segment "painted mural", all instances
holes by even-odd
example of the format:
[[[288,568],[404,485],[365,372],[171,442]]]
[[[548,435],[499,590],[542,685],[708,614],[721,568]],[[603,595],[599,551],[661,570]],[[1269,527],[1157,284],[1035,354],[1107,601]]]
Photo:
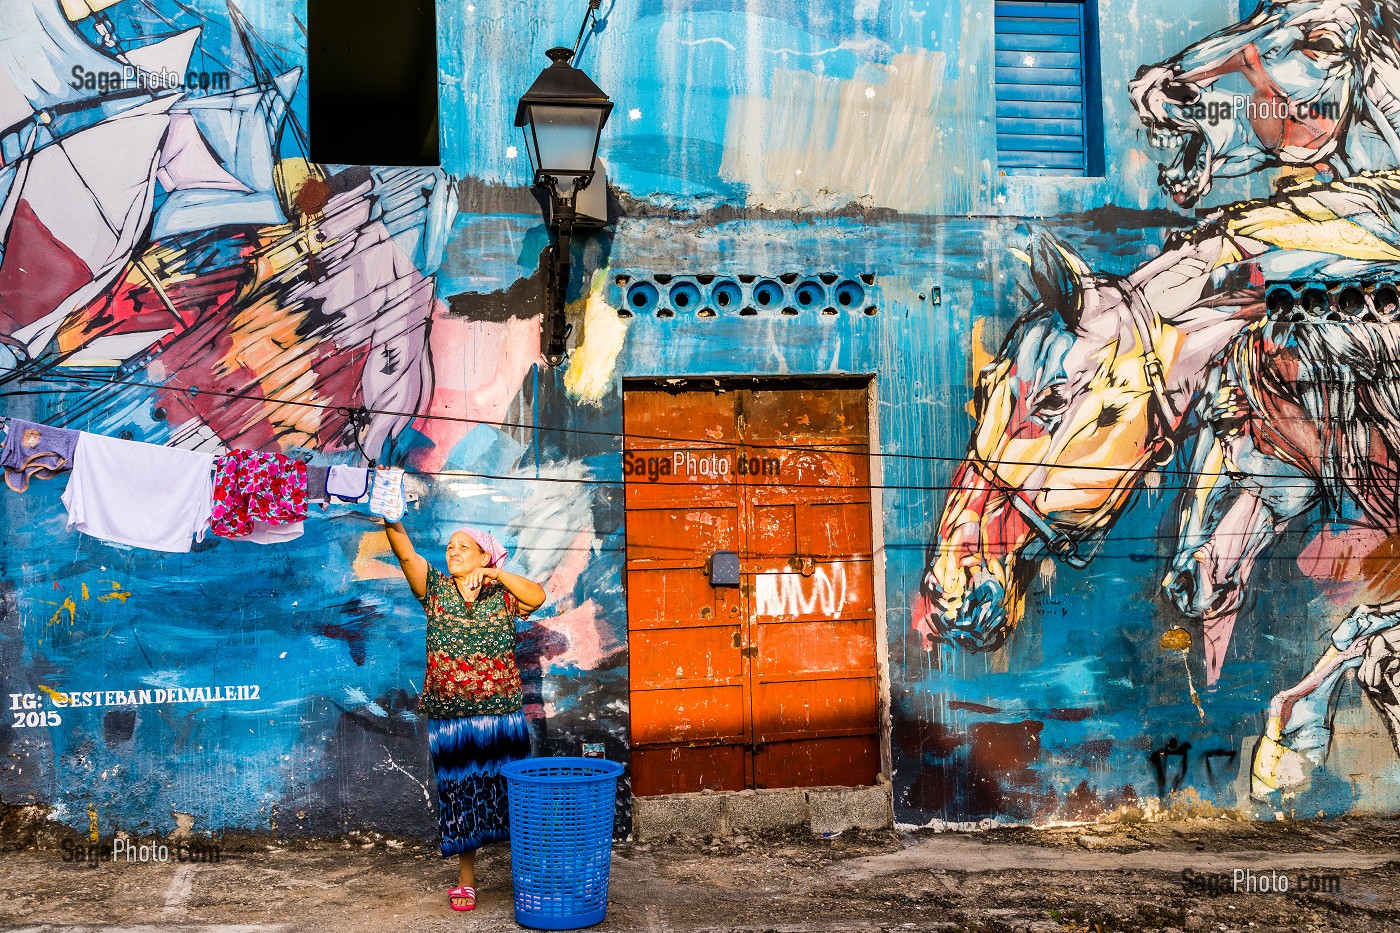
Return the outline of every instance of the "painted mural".
[[[1297,517],[1314,511],[1344,526],[1308,541],[1298,562],[1306,572],[1358,585],[1337,603],[1362,601],[1337,624],[1311,670],[1271,698],[1250,766],[1250,794],[1265,803],[1290,798],[1328,759],[1339,692],[1349,671],[1384,721],[1397,754],[1400,740],[1394,629],[1399,622],[1385,546],[1397,531],[1399,410],[1395,409],[1397,202],[1394,96],[1395,12],[1387,3],[1263,3],[1252,17],[1138,73],[1132,99],[1155,147],[1165,150],[1159,181],[1172,200],[1189,207],[1210,191],[1213,178],[1282,165],[1308,168],[1270,198],[1227,205],[1170,241],[1162,253],[1124,277],[1094,273],[1079,255],[1041,232],[1026,251],[1034,302],[978,377],[974,415],[978,422],[931,544],[922,592],[927,610],[914,624],[928,638],[983,652],[1003,645],[1024,614],[1027,587],[1043,559],[1083,569],[1140,486],[1171,476],[1182,481],[1179,539],[1163,587],[1183,616],[1200,625],[1205,687],[1218,685],[1254,565]],[[1264,286],[1277,282],[1317,282],[1306,305]],[[1163,650],[1186,650],[1190,632],[1174,625],[1161,635]],[[1207,717],[1193,682],[1189,692],[1203,722]]]
[[[1396,269],[1400,259],[1400,13],[1390,0],[1296,0],[1239,7],[1210,0],[1099,0],[1105,176],[1073,179],[1005,176],[996,165],[994,5],[988,0],[607,0],[583,39],[579,62],[618,104],[602,138],[617,223],[575,243],[569,358],[555,370],[540,360],[539,254],[549,240],[527,182],[513,110],[552,46],[572,37],[581,3],[481,0],[438,6],[443,165],[417,168],[316,164],[309,155],[305,4],[278,0],[15,0],[0,6],[0,414],[194,450],[273,449],[321,464],[391,463],[408,469],[409,527],[427,555],[463,523],[491,528],[551,598],[518,637],[536,751],[577,754],[586,742],[625,762],[629,746],[623,380],[709,376],[872,376],[877,590],[888,657],[889,762],[898,822],[1043,821],[1173,805],[1301,815],[1400,811],[1400,639],[1392,563],[1397,518]],[[416,710],[424,663],[422,618],[374,521],[349,505],[312,515],[303,538],[272,548],[211,539],[184,556],[121,549],[65,531],[60,477],[0,495],[0,700],[0,801],[41,805],[52,819],[85,833],[245,830],[321,834],[360,828],[427,837],[434,826],[425,732]],[[864,282],[860,310],[673,309],[676,282],[784,280]],[[627,311],[628,282],[657,288],[655,308]]]
[[[457,189],[442,169],[321,165],[310,160],[304,86],[305,10],[300,5],[164,0],[22,0],[0,9],[0,186],[5,234],[0,248],[0,413],[103,434],[199,450],[274,449],[314,463],[394,463],[411,468],[420,547],[431,555],[457,525],[479,521],[511,539],[514,565],[549,586],[552,606],[520,636],[539,748],[562,742],[578,752],[570,711],[578,698],[602,692],[618,643],[595,625],[593,604],[575,599],[593,541],[588,491],[579,468],[550,464],[544,483],[511,424],[530,418],[512,405],[537,350],[498,360],[504,379],[467,362],[525,333],[513,323],[454,319],[435,283],[457,212]],[[0,561],[5,627],[4,801],[44,803],[54,817],[85,832],[165,831],[183,819],[197,827],[323,833],[372,826],[425,835],[433,827],[423,724],[414,709],[422,675],[422,623],[382,535],[367,514],[341,506],[312,517],[320,532],[260,553],[226,554],[211,540],[181,558],[116,547],[65,532],[56,479],[0,502],[7,530]],[[544,683],[550,674],[587,672],[565,694]]]
[[[1252,15],[1195,43],[1163,62],[1143,67],[1130,85],[1131,103],[1150,135],[1150,145],[1171,155],[1161,160],[1159,180],[1164,190],[1181,206],[1192,206],[1210,191],[1215,178],[1236,177],[1276,166],[1303,167],[1333,177],[1396,167],[1400,152],[1400,112],[1395,95],[1400,76],[1400,39],[1393,5],[1382,0],[1287,0],[1260,3]]]

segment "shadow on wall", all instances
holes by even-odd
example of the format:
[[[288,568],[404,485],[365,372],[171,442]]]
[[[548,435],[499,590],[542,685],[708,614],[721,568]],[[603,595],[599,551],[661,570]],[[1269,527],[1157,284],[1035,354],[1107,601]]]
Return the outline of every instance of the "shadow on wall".
[[[321,698],[309,703],[302,721],[317,723],[336,722],[331,735],[307,735],[301,747],[309,749],[325,748],[321,763],[301,762],[300,767],[313,767],[324,775],[279,805],[275,829],[279,833],[325,835],[361,829],[392,827],[395,835],[425,839],[437,836],[436,801],[429,759],[426,721],[417,715],[418,696],[397,688],[356,709],[338,712],[335,705]]]

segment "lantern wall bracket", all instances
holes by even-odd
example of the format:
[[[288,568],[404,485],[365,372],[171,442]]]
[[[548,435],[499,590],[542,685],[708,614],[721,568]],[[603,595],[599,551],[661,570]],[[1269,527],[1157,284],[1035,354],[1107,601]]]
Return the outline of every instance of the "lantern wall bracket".
[[[554,242],[545,249],[542,265],[544,269],[544,318],[541,328],[545,338],[544,356],[549,366],[558,366],[563,360],[569,328],[566,322],[566,295],[571,273],[571,248],[576,216],[576,204],[579,191],[591,182],[591,174],[570,187],[568,195],[561,194],[552,179],[534,186],[547,191],[551,204],[549,225],[555,232]]]

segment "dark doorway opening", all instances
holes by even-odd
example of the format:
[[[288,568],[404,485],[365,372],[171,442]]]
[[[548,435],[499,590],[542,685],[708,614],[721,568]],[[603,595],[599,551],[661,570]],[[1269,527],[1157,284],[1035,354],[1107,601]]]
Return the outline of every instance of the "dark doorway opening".
[[[315,162],[354,165],[436,165],[440,163],[438,140],[439,134],[435,0],[308,0],[308,62],[310,158]]]

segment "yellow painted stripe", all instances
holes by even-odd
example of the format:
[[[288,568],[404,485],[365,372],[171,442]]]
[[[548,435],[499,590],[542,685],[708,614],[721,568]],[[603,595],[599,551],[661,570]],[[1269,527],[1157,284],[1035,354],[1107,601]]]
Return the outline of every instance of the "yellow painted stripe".
[[[92,14],[101,11],[118,3],[123,0],[61,0],[61,5],[66,16],[72,21],[78,21],[86,18]]]

